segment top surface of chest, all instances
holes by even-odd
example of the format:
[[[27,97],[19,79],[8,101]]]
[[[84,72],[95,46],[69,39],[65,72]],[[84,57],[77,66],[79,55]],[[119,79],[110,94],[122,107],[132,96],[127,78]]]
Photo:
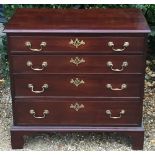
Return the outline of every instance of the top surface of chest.
[[[150,30],[144,17],[141,11],[137,9],[91,9],[87,10],[67,9],[17,9],[16,12],[12,18],[7,24],[5,27],[5,32],[16,33],[52,33],[146,33],[150,32]]]

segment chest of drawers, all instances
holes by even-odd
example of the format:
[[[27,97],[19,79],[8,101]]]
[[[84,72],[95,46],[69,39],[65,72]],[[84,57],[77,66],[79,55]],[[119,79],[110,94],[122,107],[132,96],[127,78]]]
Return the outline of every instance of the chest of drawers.
[[[106,9],[76,10],[70,9],[66,10],[60,9],[56,10],[52,9],[18,9],[13,17],[7,24],[5,28],[8,40],[8,50],[10,67],[11,89],[14,126],[11,129],[11,143],[13,149],[22,148],[24,143],[23,136],[41,132],[64,132],[83,131],[106,132],[120,132],[131,137],[133,149],[143,149],[144,129],[142,125],[142,116],[143,100],[146,46],[147,35],[150,30],[140,10],[134,9]]]

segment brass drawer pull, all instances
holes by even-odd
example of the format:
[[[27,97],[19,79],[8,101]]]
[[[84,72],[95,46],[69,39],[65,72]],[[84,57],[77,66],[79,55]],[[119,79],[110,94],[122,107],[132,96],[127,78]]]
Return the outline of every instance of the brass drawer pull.
[[[126,110],[122,109],[119,114],[119,116],[112,116],[112,112],[110,110],[106,110],[106,114],[110,116],[110,118],[114,119],[118,119],[122,117],[122,115],[126,114],[125,113],[125,111]]]
[[[77,48],[82,45],[85,45],[85,43],[82,39],[81,42],[77,37],[75,40],[71,39],[69,43],[71,45],[75,46]]]
[[[31,42],[27,41],[26,43],[25,41],[25,46],[29,48],[29,50],[36,52],[42,51],[43,50],[43,46],[44,47],[48,44],[45,42],[41,42],[40,45],[40,49],[36,49],[32,48],[32,46]]]
[[[75,59],[71,58],[70,61],[70,63],[72,63],[76,65],[77,66],[82,63],[85,63],[85,61],[82,57],[81,60],[79,57],[75,57]]]
[[[34,90],[34,86],[32,84],[28,84],[28,88],[30,88],[32,92],[37,94],[42,93],[46,90],[45,89],[49,88],[48,87],[48,84],[44,84],[42,87],[42,90],[40,91],[36,91]]]
[[[113,42],[109,41],[111,42],[108,42],[108,46],[113,48],[112,49],[112,50],[118,52],[124,51],[129,45],[129,42],[124,42],[123,47],[122,49],[115,49],[114,46],[115,46]]]
[[[106,88],[116,91],[118,90],[122,90],[127,88],[127,84],[123,84],[122,83],[121,88],[112,88],[112,85],[111,84],[107,84],[106,87]]]
[[[35,110],[32,109],[28,112],[32,115],[33,115],[34,118],[38,119],[42,119],[46,117],[46,115],[50,114],[49,113],[49,110],[44,110],[43,112],[43,116],[36,116],[36,114]]]
[[[31,67],[32,70],[37,71],[41,71],[45,69],[45,66],[46,68],[48,64],[46,63],[48,62],[42,62],[42,68],[33,68],[33,63],[31,61],[27,61],[26,65],[29,67]]]
[[[110,61],[108,61],[107,64],[107,66],[111,68],[111,70],[116,72],[120,72],[124,70],[124,68],[128,66],[128,62],[124,61],[121,66],[121,69],[113,69],[113,63]]]
[[[86,83],[82,80],[77,79],[79,78],[74,79],[76,80],[72,79],[71,78],[70,83],[75,85],[77,87],[81,84],[82,84]]]
[[[79,105],[77,101],[74,105],[72,104],[71,103],[70,108],[75,109],[73,110],[78,111],[82,108],[84,108],[84,105],[83,104]]]

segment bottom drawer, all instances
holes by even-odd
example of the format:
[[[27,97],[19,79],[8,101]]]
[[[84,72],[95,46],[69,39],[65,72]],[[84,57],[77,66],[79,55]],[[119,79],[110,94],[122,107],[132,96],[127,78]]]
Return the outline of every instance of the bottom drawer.
[[[136,102],[130,101],[78,101],[72,102],[74,101],[67,101],[61,102],[63,101],[57,102],[59,101],[47,102],[28,102],[24,101],[22,102],[18,102],[14,103],[14,121],[15,125],[91,125],[114,126],[136,126],[141,124],[142,110],[142,106],[141,102],[135,101]]]

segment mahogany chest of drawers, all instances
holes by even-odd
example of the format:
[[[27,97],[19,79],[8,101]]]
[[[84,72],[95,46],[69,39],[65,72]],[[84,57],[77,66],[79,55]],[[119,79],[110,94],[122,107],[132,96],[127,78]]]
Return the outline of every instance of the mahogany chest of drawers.
[[[145,19],[140,10],[134,9],[102,9],[80,10],[69,9],[65,10],[61,9],[18,9],[5,28],[8,40],[8,50],[10,67],[11,87],[12,103],[14,124],[11,130],[11,141],[13,149],[22,148],[24,143],[23,136],[41,132],[64,132],[83,131],[106,132],[120,132],[131,137],[133,149],[143,149],[144,129],[142,123],[142,116],[144,88],[145,58],[147,46],[147,35],[150,31]]]

